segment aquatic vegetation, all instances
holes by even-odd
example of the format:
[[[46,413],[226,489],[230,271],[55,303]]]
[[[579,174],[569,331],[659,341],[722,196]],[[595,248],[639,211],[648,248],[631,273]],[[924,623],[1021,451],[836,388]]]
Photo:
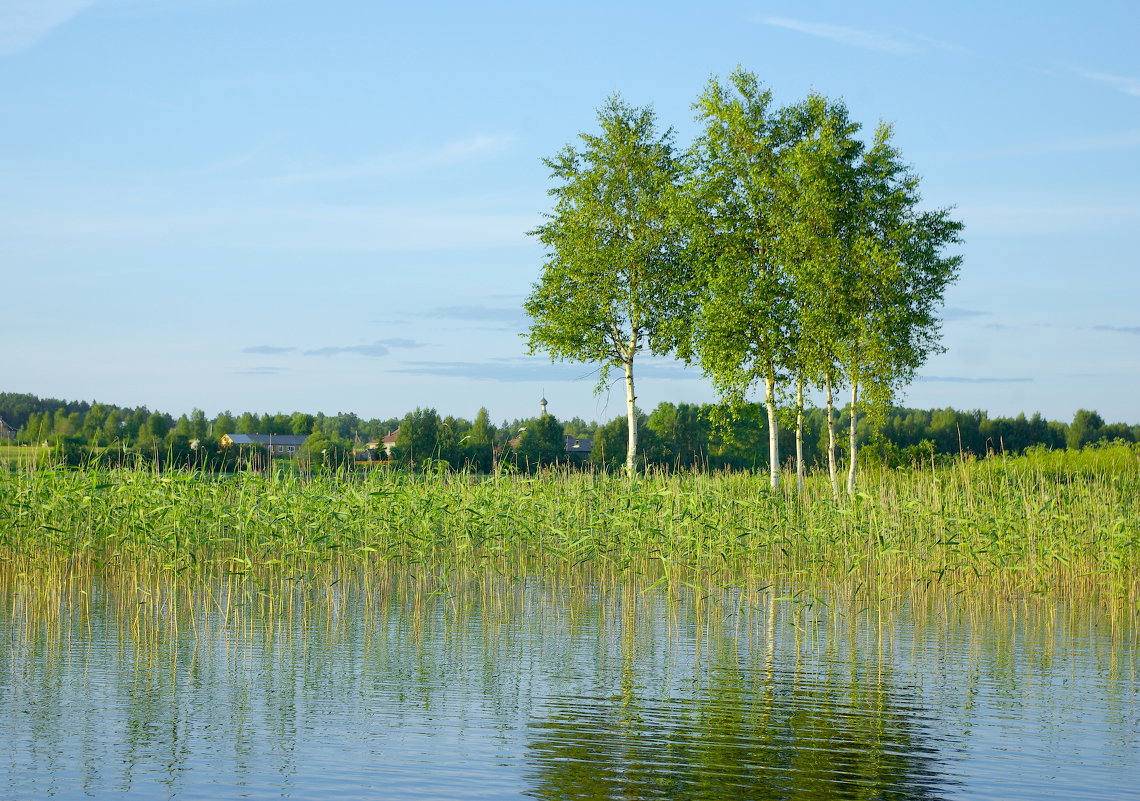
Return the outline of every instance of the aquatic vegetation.
[[[734,796],[859,797],[1007,796],[1031,775],[1043,775],[1060,796],[1076,788],[1133,786],[1137,764],[1127,736],[1136,711],[1140,459],[1120,448],[870,473],[862,495],[834,501],[826,475],[812,477],[801,497],[790,482],[772,493],[763,474],[653,474],[636,480],[581,473],[484,479],[451,474],[209,475],[185,472],[26,470],[0,475],[0,628],[11,653],[1,666],[0,731],[11,752],[0,780],[15,796],[133,791],[153,795],[233,795],[252,785],[291,795],[322,795],[326,776],[365,795],[406,780],[398,795],[473,796],[719,798]]]
[[[1041,596],[1013,600],[920,588],[911,598],[783,591],[773,587],[669,587],[632,571],[615,584],[602,572],[590,586],[566,570],[523,580],[484,566],[457,575],[406,569],[394,564],[351,573],[314,568],[308,575],[131,573],[122,565],[109,575],[39,571],[8,587],[0,568],[0,631],[10,649],[0,668],[0,735],[7,747],[0,783],[11,797],[106,795],[123,791],[168,797],[234,796],[251,786],[296,797],[326,797],[330,785],[359,788],[358,796],[597,798],[932,798],[950,795],[1012,797],[1029,776],[1044,776],[1060,797],[1076,796],[1089,782],[1111,789],[1135,785],[1136,632],[1119,630],[1100,607]]]
[[[763,476],[748,473],[652,474],[633,479],[602,474],[553,472],[536,477],[416,476],[383,472],[314,475],[243,473],[225,476],[173,471],[33,469],[8,472],[0,482],[0,573],[29,575],[43,572],[128,574],[142,587],[149,577],[243,575],[265,580],[393,571],[443,582],[474,571],[519,578],[535,576],[592,584],[632,573],[665,586],[828,586],[885,594],[931,585],[971,592],[986,590],[1010,597],[1045,593],[1061,597],[1090,596],[1135,610],[1140,594],[1140,451],[1125,445],[1075,452],[1033,452],[1021,457],[968,460],[924,470],[869,470],[860,494],[835,501],[825,474],[810,477],[801,496],[791,482],[772,492]]]

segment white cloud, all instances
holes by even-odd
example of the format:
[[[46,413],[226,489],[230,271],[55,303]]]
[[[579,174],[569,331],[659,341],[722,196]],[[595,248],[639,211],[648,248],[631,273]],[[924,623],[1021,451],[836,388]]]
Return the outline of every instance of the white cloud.
[[[1135,326],[1127,327],[1123,326],[1095,325],[1092,330],[1114,332],[1140,336],[1140,326]]]
[[[0,218],[0,240],[31,243],[39,251],[46,247],[69,249],[117,247],[150,247],[175,235],[193,235],[222,247],[280,250],[321,250],[329,252],[384,252],[471,248],[513,247],[530,244],[526,232],[542,221],[537,212],[518,212],[508,208],[476,207],[473,199],[458,207],[453,203],[398,207],[387,205],[343,207],[322,205],[193,209],[184,211],[88,210],[42,213],[5,212]]]
[[[282,176],[278,180],[283,183],[297,183],[348,180],[418,172],[423,170],[465,163],[496,154],[505,150],[515,141],[515,137],[507,135],[491,136],[480,135],[449,143],[432,150],[416,149],[373,157],[340,167],[307,171]]]
[[[406,338],[393,338],[382,340],[377,340],[369,344],[346,346],[327,346],[303,351],[304,356],[331,356],[341,354],[353,354],[371,357],[381,357],[389,354],[391,348],[416,348],[425,347],[424,343],[420,343]]]
[[[985,384],[1028,383],[1035,380],[1029,377],[977,377],[955,376],[937,376],[919,375],[915,377],[915,381],[919,382],[950,383]]]
[[[399,367],[390,368],[390,372],[417,375],[428,375],[488,381],[519,382],[549,381],[554,382],[595,382],[601,367],[594,362],[553,362],[546,356],[496,357],[482,360],[464,361],[403,361]],[[694,381],[702,379],[700,371],[669,359],[645,359],[636,369],[639,377],[676,381]],[[620,379],[611,371],[610,384],[617,383]]]
[[[877,32],[824,23],[814,23],[783,17],[761,17],[754,20],[761,24],[788,29],[801,33],[838,42],[846,45],[869,50],[899,54],[909,54],[919,50],[916,46]]]
[[[55,28],[69,21],[93,4],[94,0],[4,0],[0,5],[0,55],[15,53],[31,47]]]
[[[1140,78],[1125,76],[1121,76],[1105,73],[1078,69],[1076,72],[1083,77],[1103,83],[1114,87],[1127,94],[1140,97]]]
[[[981,316],[988,316],[991,312],[951,307],[946,307],[941,316],[944,321],[958,321],[972,319]]]

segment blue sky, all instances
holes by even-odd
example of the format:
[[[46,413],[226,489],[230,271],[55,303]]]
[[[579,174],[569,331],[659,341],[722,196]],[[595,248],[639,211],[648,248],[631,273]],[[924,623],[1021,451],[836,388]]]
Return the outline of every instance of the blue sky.
[[[921,176],[927,206],[954,206],[965,225],[961,279],[945,299],[944,354],[931,359],[900,401],[906,405],[1033,413],[1067,421],[1078,407],[1097,409],[1109,421],[1140,422],[1140,48],[1140,2],[873,3],[822,2],[470,3],[293,2],[289,0],[4,0],[0,7],[0,325],[5,339],[2,390],[181,411],[346,411],[385,419],[424,405],[469,418],[486,405],[495,420],[533,415],[543,392],[558,417],[613,418],[623,412],[623,388],[595,396],[593,367],[526,356],[521,302],[541,273],[542,249],[526,235],[549,207],[549,175],[540,160],[595,125],[595,109],[615,90],[633,104],[650,104],[686,145],[694,132],[691,105],[709,79],[741,66],[757,73],[784,105],[813,90],[843,99],[868,132],[880,118],[894,123],[901,152]],[[714,399],[698,370],[646,358],[639,372],[640,405]]]

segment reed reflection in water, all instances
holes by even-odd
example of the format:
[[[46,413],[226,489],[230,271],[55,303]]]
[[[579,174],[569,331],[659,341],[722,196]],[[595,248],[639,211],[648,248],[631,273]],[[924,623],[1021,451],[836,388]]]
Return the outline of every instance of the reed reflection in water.
[[[248,576],[149,587],[92,578],[46,587],[9,577],[1,584],[0,633],[12,647],[0,666],[0,798],[125,794],[138,797],[371,798],[938,798],[1127,798],[1140,783],[1135,632],[1114,631],[1092,611],[1033,602],[966,602],[931,596],[905,601],[814,597],[764,590],[647,587],[647,582],[512,581],[489,574],[449,580],[395,575],[253,582]]]

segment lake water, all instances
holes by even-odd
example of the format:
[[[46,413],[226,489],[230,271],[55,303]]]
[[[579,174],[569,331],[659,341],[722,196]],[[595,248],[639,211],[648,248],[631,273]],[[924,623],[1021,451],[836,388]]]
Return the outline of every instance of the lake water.
[[[17,588],[0,595],[0,633],[9,650],[0,663],[0,798],[202,798],[887,799],[1140,799],[1140,668],[1135,630],[1090,610],[1038,601],[812,599],[808,594],[576,585],[484,579],[444,588],[315,581],[259,589],[237,579],[210,588],[171,593],[75,584],[58,598]]]

